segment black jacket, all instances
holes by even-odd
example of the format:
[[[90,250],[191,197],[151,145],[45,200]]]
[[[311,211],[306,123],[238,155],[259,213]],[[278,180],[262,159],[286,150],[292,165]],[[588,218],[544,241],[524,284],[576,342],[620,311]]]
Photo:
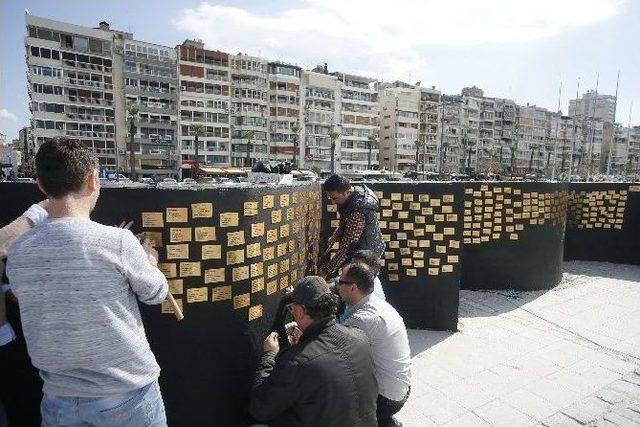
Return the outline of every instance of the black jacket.
[[[365,216],[366,224],[361,237],[358,242],[350,246],[347,257],[347,262],[349,262],[356,251],[363,249],[371,250],[380,257],[382,256],[385,246],[379,225],[377,215],[379,204],[377,197],[371,189],[364,185],[353,185],[353,192],[349,198],[339,209],[341,221],[341,227],[344,228],[344,220],[352,213],[358,211],[362,212]],[[344,233],[344,229],[340,230]]]
[[[281,351],[277,356],[272,352],[265,353],[257,370],[251,396],[250,411],[253,417],[274,427],[283,426],[289,427],[302,426],[342,427],[377,426],[376,415],[376,402],[378,390],[370,347],[365,335],[360,330],[336,324],[335,318],[331,317],[314,323],[303,334],[298,344]]]

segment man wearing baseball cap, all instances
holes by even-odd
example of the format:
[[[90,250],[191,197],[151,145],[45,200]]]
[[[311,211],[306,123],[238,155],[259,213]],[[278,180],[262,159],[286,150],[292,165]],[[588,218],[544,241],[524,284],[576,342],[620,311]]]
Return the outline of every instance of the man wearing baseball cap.
[[[378,392],[370,346],[365,335],[359,330],[336,324],[337,296],[331,292],[324,279],[317,276],[303,278],[294,288],[289,308],[302,333],[298,343],[280,352],[277,333],[273,332],[264,341],[264,353],[256,373],[251,395],[250,412],[259,421],[268,423],[271,427],[320,425],[327,426],[376,426],[376,401]]]

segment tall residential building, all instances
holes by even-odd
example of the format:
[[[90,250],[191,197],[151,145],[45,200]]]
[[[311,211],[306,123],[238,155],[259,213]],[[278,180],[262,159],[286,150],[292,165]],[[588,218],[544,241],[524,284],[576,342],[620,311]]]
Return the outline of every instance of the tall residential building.
[[[441,93],[433,86],[430,88],[418,87],[420,92],[419,107],[419,134],[418,138],[422,147],[422,152],[419,157],[419,164],[423,167],[425,171],[440,171],[440,160],[441,152],[439,136],[440,132],[440,103]]]
[[[611,95],[597,94],[594,90],[589,90],[579,98],[570,100],[569,105],[568,115],[583,118],[588,118],[592,117],[604,121],[615,122],[616,97]]]
[[[418,151],[419,143],[420,117],[420,88],[403,82],[378,84],[378,93],[380,113],[380,167],[394,171],[414,171],[419,164],[418,156],[422,150]]]
[[[301,133],[301,141],[303,142],[304,158],[303,166],[307,168],[317,168],[323,170],[331,170],[331,151],[333,142],[334,158],[339,159],[340,147],[340,129],[339,104],[336,100],[339,89],[337,76],[327,74],[326,65],[324,70],[302,72],[300,101],[302,110]],[[339,170],[339,160],[336,159],[335,164],[336,171]]]
[[[378,102],[376,90],[372,85],[375,80],[370,78],[343,73],[332,73],[338,78],[339,93],[339,114],[341,127],[340,132],[340,147],[339,154],[341,170],[365,170],[369,168],[377,167],[379,150],[377,146],[378,132]]]
[[[26,14],[27,35],[25,39],[28,89],[32,114],[31,127],[36,151],[44,141],[63,135],[80,141],[97,154],[102,169],[116,171],[116,152],[114,83],[113,62],[113,33],[103,29],[93,29],[46,19]],[[117,141],[120,148],[125,141]]]
[[[229,62],[231,78],[231,161],[233,166],[250,166],[259,160],[268,160],[270,143],[269,138],[268,115],[268,85],[267,62],[263,59],[243,54],[229,55]]]
[[[177,48],[179,53],[179,83],[180,87],[179,98],[179,135],[182,167],[184,175],[190,175],[189,171],[196,155],[195,139],[198,134],[198,160],[200,165],[223,166],[230,166],[230,115],[231,111],[229,55],[223,52],[205,49],[202,41],[187,40]]]
[[[180,172],[178,133],[178,98],[177,55],[175,48],[137,41],[128,33],[115,33],[114,81],[117,99],[125,98],[124,108],[118,108],[122,103],[116,103],[117,119],[116,133],[118,141],[126,140],[127,150],[120,150],[121,154],[129,153],[131,149],[129,120],[133,119],[136,127],[133,142],[136,174],[147,176],[178,177]],[[121,156],[120,165],[128,165],[124,169],[129,170],[130,164],[126,156]],[[137,112],[131,117],[134,108]]]
[[[516,169],[520,172],[527,172],[540,171],[544,169],[545,153],[549,144],[549,110],[540,107],[527,105],[525,106],[517,106],[516,131],[518,146],[518,151],[516,157]]]
[[[300,67],[293,65],[277,62],[267,63],[269,88],[268,94],[269,98],[269,108],[268,112],[269,124],[269,159],[276,161],[294,161],[294,152],[297,148],[295,156],[296,164],[301,164],[303,150],[301,149],[300,136],[301,111],[300,104],[301,79],[302,71]]]

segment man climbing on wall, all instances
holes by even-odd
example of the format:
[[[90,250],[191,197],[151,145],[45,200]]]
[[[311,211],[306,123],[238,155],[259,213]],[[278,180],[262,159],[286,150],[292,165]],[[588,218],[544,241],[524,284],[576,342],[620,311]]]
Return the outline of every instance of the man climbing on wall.
[[[160,369],[147,341],[138,306],[138,300],[146,304],[160,304],[168,293],[168,282],[157,267],[157,252],[149,246],[144,247],[129,230],[101,225],[90,220],[90,215],[96,204],[100,191],[96,158],[82,143],[66,139],[44,142],[36,156],[38,186],[49,199],[48,209],[49,219],[16,240],[10,248],[7,257],[7,275],[19,304],[23,330],[31,360],[44,381],[41,408],[42,426],[74,425],[145,426],[166,426],[166,418],[158,381]]]
[[[363,249],[372,251],[379,259],[384,251],[384,244],[377,217],[377,213],[379,206],[378,199],[371,189],[364,185],[352,185],[346,177],[334,173],[325,181],[324,188],[329,202],[337,205],[340,216],[340,224],[328,241],[328,250],[332,247],[335,242],[339,242],[339,248],[337,252],[332,258],[322,265],[319,271],[319,275],[326,278],[332,275],[341,267],[352,260],[354,253]]]

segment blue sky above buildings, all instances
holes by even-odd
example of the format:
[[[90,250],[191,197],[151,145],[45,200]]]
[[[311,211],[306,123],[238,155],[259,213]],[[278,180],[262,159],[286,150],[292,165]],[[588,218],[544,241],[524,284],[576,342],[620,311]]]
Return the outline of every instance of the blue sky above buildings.
[[[640,2],[629,0],[542,0],[531,1],[489,0],[480,3],[474,0],[367,1],[363,0],[252,1],[205,2],[188,0],[174,1],[123,0],[93,1],[0,0],[0,130],[10,141],[29,120],[24,57],[24,8],[35,15],[85,26],[95,26],[104,19],[114,28],[133,32],[136,39],[173,46],[188,38],[202,38],[209,48],[235,53],[239,52],[295,63],[307,69],[327,61],[330,70],[358,73],[387,81],[400,80],[436,87],[447,93],[458,93],[463,86],[478,85],[489,96],[510,98],[521,104],[529,103],[555,110],[557,105],[559,83],[563,83],[561,109],[566,113],[568,102],[576,94],[576,81],[580,79],[581,92],[595,88],[596,76],[600,72],[600,92],[610,94],[615,92],[616,74],[620,68],[620,83],[617,121],[627,125],[630,103],[635,100],[632,124],[640,125]]]

